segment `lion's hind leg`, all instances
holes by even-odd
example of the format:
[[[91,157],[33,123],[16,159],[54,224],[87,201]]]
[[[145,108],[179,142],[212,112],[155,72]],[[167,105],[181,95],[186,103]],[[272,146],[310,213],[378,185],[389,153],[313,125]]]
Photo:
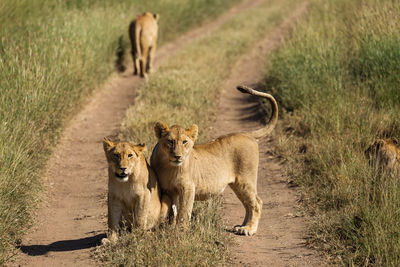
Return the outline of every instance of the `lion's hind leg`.
[[[155,41],[150,48],[148,61],[147,68],[147,73],[152,73],[153,71],[153,67],[154,63],[153,63],[154,61],[156,50],[157,45]]]
[[[138,75],[140,71],[140,61],[138,56],[136,55],[138,54],[133,53],[133,63],[134,69],[133,73],[134,75]]]
[[[234,183],[230,185],[231,187],[239,199],[242,203],[246,211],[246,214],[242,225],[235,226],[233,230],[236,234],[245,235],[251,236],[257,231],[259,220],[261,216],[262,204],[263,206],[262,200],[258,197],[254,186],[247,184]]]
[[[142,45],[142,53],[140,57],[140,76],[144,78],[147,78],[147,64],[149,49],[147,45]]]

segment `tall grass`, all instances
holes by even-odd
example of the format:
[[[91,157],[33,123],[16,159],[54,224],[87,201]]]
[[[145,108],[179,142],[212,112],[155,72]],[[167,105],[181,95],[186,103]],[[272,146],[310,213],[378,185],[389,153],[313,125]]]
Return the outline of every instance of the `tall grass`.
[[[56,142],[64,122],[83,104],[83,99],[105,80],[113,70],[114,54],[122,37],[126,45],[128,24],[139,13],[147,10],[160,13],[160,44],[165,43],[190,28],[214,17],[238,0],[176,1],[102,0],[98,1],[24,0],[20,1],[2,0],[0,6],[0,175],[0,266],[13,255],[12,244],[18,243],[29,218],[30,211],[35,206],[40,195],[42,170]]]
[[[288,112],[284,115],[286,123],[280,127],[278,142],[279,148],[290,162],[289,172],[303,190],[303,199],[311,214],[316,214],[313,235],[316,242],[337,256],[343,264],[365,266],[400,266],[400,180],[388,175],[379,176],[368,164],[364,151],[376,137],[400,138],[400,5],[398,1],[354,0],[321,1],[315,0],[311,5],[309,16],[300,23],[282,49],[272,56],[270,67],[266,75],[265,87],[279,97],[280,103]]]
[[[147,84],[139,93],[138,102],[128,110],[122,131],[125,138],[134,142],[145,142],[151,149],[156,143],[154,132],[154,124],[158,121],[164,121],[170,125],[177,124],[188,127],[194,123],[199,124],[200,134],[198,143],[204,142],[207,138],[214,108],[216,96],[220,91],[221,84],[228,75],[235,62],[272,28],[281,21],[296,4],[296,0],[286,0],[282,1],[272,0],[265,3],[258,7],[239,14],[228,21],[217,30],[190,45],[167,62],[155,73]],[[100,249],[99,254],[106,264],[113,265],[130,265],[147,266],[151,265],[176,266],[206,266],[227,265],[229,236],[224,231],[219,215],[220,202],[196,202],[196,214],[188,233],[171,232],[170,228],[144,234],[145,242],[142,238],[136,238],[137,232],[125,235],[121,241],[110,247],[104,247]],[[149,251],[149,242],[154,244],[154,249]]]

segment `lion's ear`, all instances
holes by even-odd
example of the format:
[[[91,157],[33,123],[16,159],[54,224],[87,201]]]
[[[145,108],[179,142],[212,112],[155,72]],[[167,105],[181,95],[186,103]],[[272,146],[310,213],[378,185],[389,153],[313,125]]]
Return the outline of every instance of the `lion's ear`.
[[[153,16],[156,21],[158,21],[160,16],[158,13],[154,13]]]
[[[147,151],[147,147],[146,144],[142,143],[143,144],[138,144],[137,147],[140,152],[144,152]]]
[[[190,128],[185,130],[186,134],[193,140],[194,143],[196,141],[198,134],[198,126],[195,124],[193,124]]]
[[[169,129],[168,125],[166,123],[162,122],[157,122],[154,127],[156,137],[159,139],[163,137],[168,133]]]
[[[105,152],[109,151],[109,150],[115,146],[115,145],[112,141],[105,137],[103,141],[103,147]]]
[[[129,144],[133,150],[134,149],[137,152],[143,152],[147,151],[147,146],[143,143],[135,145],[129,142]]]

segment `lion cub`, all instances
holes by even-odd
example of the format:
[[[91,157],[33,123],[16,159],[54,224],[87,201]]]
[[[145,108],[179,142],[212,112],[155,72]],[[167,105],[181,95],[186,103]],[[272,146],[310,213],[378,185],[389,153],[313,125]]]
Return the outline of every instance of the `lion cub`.
[[[238,234],[245,235],[253,235],[257,230],[263,203],[257,194],[257,182],[259,155],[257,139],[266,136],[272,132],[278,120],[278,106],[272,95],[256,91],[247,87],[241,86],[237,88],[242,92],[266,98],[272,104],[272,113],[270,121],[265,127],[255,131],[231,134],[220,137],[206,144],[194,145],[198,134],[198,128],[195,124],[187,129],[177,125],[170,127],[161,121],[155,124],[155,133],[159,141],[153,151],[151,158],[151,166],[158,175],[161,188],[171,196],[173,204],[178,206],[178,222],[183,222],[185,226],[190,221],[194,200],[203,200],[222,193],[227,185],[231,187],[244,206],[246,211],[243,224],[234,227],[233,231]]]
[[[140,74],[141,77],[147,78],[147,74],[151,71],[153,66],[153,62],[156,50],[158,34],[158,23],[159,15],[146,12],[137,17],[130,25],[129,30],[129,35],[132,47],[132,55],[133,59],[134,75]]]
[[[168,196],[161,196],[156,175],[147,162],[143,153],[146,149],[146,145],[133,145],[128,142],[119,142],[115,143],[106,138],[104,138],[103,145],[108,164],[108,172],[109,176],[108,185],[108,226],[111,234],[110,239],[114,242],[117,238],[117,230],[126,222],[128,226],[133,225],[145,229],[149,229],[157,225],[162,221],[167,218],[171,206],[171,202]]]
[[[395,141],[391,139],[378,139],[374,142],[373,142],[365,152],[369,160],[370,165],[376,167],[378,171],[386,171],[390,173],[400,173],[400,149]]]

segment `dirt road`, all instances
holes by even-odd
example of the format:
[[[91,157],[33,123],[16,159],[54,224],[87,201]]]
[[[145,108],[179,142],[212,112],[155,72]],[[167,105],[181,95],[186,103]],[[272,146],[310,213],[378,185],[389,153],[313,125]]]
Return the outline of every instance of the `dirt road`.
[[[64,132],[48,164],[45,179],[47,190],[45,201],[37,212],[35,225],[23,239],[20,259],[17,264],[23,266],[95,266],[96,262],[90,258],[90,252],[99,242],[104,235],[106,228],[106,204],[107,176],[106,163],[101,144],[104,136],[117,135],[127,108],[134,103],[136,92],[143,85],[143,80],[131,75],[132,71],[129,67],[125,73],[113,75],[102,89],[97,90],[83,110],[73,118]],[[259,266],[306,266],[313,265],[314,259],[311,252],[302,245],[304,231],[306,227],[304,218],[291,216],[296,212],[296,199],[295,192],[287,187],[281,167],[277,161],[268,156],[268,140],[260,142],[261,157],[258,189],[261,197],[264,201],[263,213],[258,234],[253,237],[235,237],[237,245],[232,248],[234,263],[238,265]],[[305,5],[300,5],[285,22],[256,46],[254,51],[241,59],[232,72],[231,78],[226,81],[224,88],[231,92],[237,84],[255,84],[261,79],[260,68],[264,54],[281,43],[282,38],[295,20],[305,9]],[[245,97],[241,94],[229,94],[230,98],[223,98],[220,104],[221,110],[226,110],[218,117],[216,134],[260,127],[258,119],[258,110],[252,99]],[[252,1],[246,0],[237,6],[231,9],[216,20],[184,35],[173,42],[165,45],[158,50],[156,61],[156,65],[160,65],[166,59],[195,39],[217,28],[233,15],[260,4],[261,0]],[[244,210],[232,192],[227,191],[225,201],[227,216],[232,219],[228,225],[241,222]]]
[[[259,141],[260,155],[258,186],[258,194],[264,202],[258,233],[253,237],[234,236],[235,244],[232,248],[232,265],[239,266],[313,266],[321,265],[320,259],[313,250],[308,249],[305,245],[305,239],[307,231],[307,220],[303,217],[298,215],[296,191],[290,188],[287,183],[287,178],[279,159],[273,157],[270,151],[272,145],[269,138]],[[223,134],[253,130],[263,127],[263,114],[258,101],[254,97],[240,93],[234,88],[240,84],[248,85],[257,88],[257,84],[261,82],[262,72],[267,54],[280,45],[298,18],[306,12],[307,2],[303,1],[279,26],[265,36],[263,40],[256,44],[251,52],[245,55],[237,62],[230,75],[223,85],[213,136],[216,137]],[[227,188],[224,193],[224,215],[227,227],[242,223],[245,212],[242,205],[231,189]]]

